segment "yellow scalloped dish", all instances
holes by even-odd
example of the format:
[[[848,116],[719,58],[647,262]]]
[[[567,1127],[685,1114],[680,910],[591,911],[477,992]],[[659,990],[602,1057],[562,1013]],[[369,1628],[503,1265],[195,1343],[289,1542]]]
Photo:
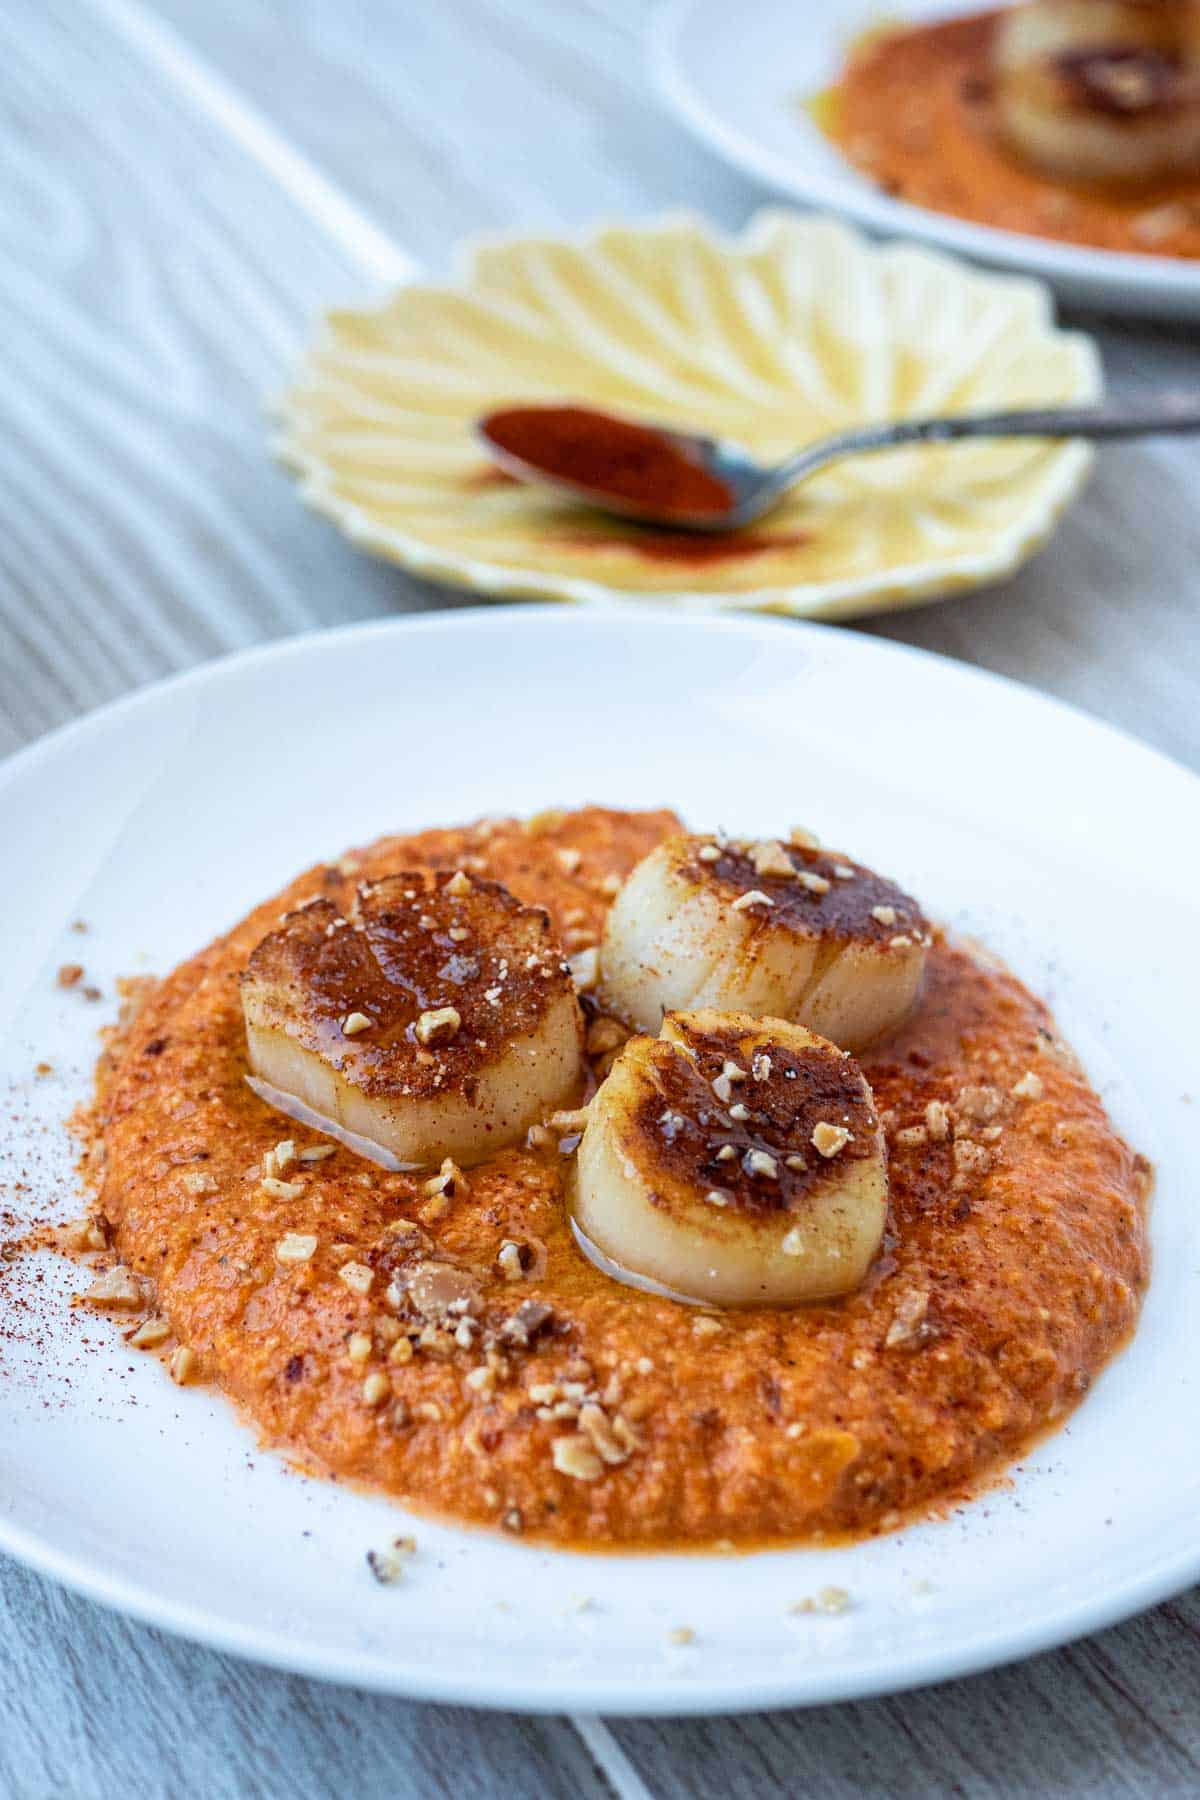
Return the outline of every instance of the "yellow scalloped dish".
[[[280,454],[298,472],[305,498],[358,542],[420,575],[498,598],[536,596],[580,602],[647,596],[705,609],[730,606],[834,618],[891,609],[1005,577],[1042,544],[1086,477],[1091,454],[1082,443],[1000,442],[900,450],[843,464],[807,483],[755,528],[715,540],[635,526],[505,478],[473,440],[473,422],[492,409],[515,403],[581,402],[635,419],[722,434],[773,461],[803,443],[863,422],[896,416],[1083,401],[1100,395],[1099,365],[1089,339],[1056,328],[1045,288],[1030,281],[981,273],[938,253],[904,245],[872,246],[844,225],[771,210],[729,242],[689,218],[602,229],[582,243],[527,237],[476,247],[457,286],[404,286],[376,309],[331,312],[283,400]]]

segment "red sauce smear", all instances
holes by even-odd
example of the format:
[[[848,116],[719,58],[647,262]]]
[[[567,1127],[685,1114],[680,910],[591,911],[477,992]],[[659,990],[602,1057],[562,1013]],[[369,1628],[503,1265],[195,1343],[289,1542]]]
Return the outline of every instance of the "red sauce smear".
[[[726,512],[734,500],[730,487],[679,450],[667,433],[581,406],[515,407],[494,412],[482,423],[483,434],[499,449],[549,477],[573,483],[665,515],[700,516]]]

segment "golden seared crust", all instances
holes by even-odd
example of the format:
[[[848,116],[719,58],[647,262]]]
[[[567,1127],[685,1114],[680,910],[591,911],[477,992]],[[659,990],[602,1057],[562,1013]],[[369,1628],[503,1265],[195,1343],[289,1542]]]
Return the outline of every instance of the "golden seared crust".
[[[801,935],[817,935],[831,942],[868,944],[886,948],[896,936],[907,936],[913,943],[928,936],[929,926],[918,902],[892,882],[846,856],[809,845],[770,839],[752,841],[690,838],[679,840],[680,871],[697,885],[712,879],[727,890],[731,902],[751,894],[763,894],[770,904],[747,907],[747,916],[764,928],[781,927]]]
[[[243,1004],[254,1025],[284,1031],[366,1095],[426,1096],[450,1086],[469,1091],[470,1084],[512,1039],[533,1031],[556,999],[573,990],[569,971],[545,910],[521,905],[501,884],[461,871],[410,870],[359,886],[350,918],[322,898],[291,914],[253,950],[242,978]],[[457,1018],[454,1027],[433,1025],[422,1042],[423,1020],[450,1009]]]
[[[841,1185],[847,1163],[872,1156],[878,1149],[878,1122],[859,1068],[849,1056],[829,1046],[816,1045],[799,1052],[771,1040],[770,1047],[747,1056],[746,1030],[728,1027],[721,1031],[687,1032],[684,1045],[661,1038],[651,1044],[629,1134],[652,1152],[644,1166],[662,1176],[658,1199],[670,1211],[674,1192],[683,1194],[692,1210],[697,1186],[720,1194],[728,1213],[774,1221],[784,1212],[800,1218],[828,1189]],[[851,1135],[836,1157],[822,1156],[811,1142],[819,1125],[845,1129]],[[731,1065],[742,1073],[732,1081],[726,1071]],[[761,1021],[758,1031],[770,1034],[770,1021]]]

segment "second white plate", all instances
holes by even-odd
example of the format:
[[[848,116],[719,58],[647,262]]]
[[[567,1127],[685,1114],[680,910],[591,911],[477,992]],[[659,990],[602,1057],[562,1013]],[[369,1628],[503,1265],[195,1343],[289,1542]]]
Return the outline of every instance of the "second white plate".
[[[1119,1123],[1159,1167],[1153,1226],[1156,1271],[1139,1332],[1064,1431],[1037,1448],[1008,1485],[947,1518],[856,1547],[732,1556],[578,1556],[416,1520],[377,1499],[288,1473],[210,1389],[175,1389],[156,1364],[66,1304],[82,1275],[55,1258],[0,1264],[0,1547],[112,1606],[201,1641],[303,1672],[431,1699],[530,1709],[681,1713],[821,1702],[958,1675],[1095,1629],[1200,1576],[1200,1439],[1192,1428],[1200,1355],[1200,1212],[1194,1202],[1200,1064],[1196,854],[1199,783],[1146,749],[1035,694],[936,658],[807,624],[491,608],[310,636],[209,666],[133,697],[32,748],[0,769],[0,841],[9,846],[0,950],[0,1192],[6,1212],[78,1211],[63,1120],[88,1089],[98,1024],[112,1012],[56,985],[55,968],[78,960],[109,997],[120,974],[168,969],[309,863],[387,830],[592,799],[633,806],[673,804],[692,819],[763,833],[799,818],[891,872],[936,914],[984,937],[1053,1003]],[[410,1578],[388,1589],[371,1581],[363,1554],[404,1528],[419,1540]],[[789,1613],[788,1606],[830,1584],[848,1589],[853,1606],[839,1617]],[[669,1634],[686,1625],[696,1641],[676,1650]]]
[[[797,7],[792,0],[751,0],[736,8],[722,0],[669,0],[655,18],[650,57],[658,87],[680,120],[723,157],[778,191],[810,205],[832,209],[877,230],[932,242],[991,264],[1039,275],[1075,303],[1106,310],[1189,319],[1200,318],[1200,262],[1090,249],[1004,231],[926,210],[884,195],[843,158],[806,113],[802,100],[831,84],[854,37],[880,20],[876,0],[823,0],[822,6]],[[909,0],[900,16],[913,20],[981,10],[982,0]]]

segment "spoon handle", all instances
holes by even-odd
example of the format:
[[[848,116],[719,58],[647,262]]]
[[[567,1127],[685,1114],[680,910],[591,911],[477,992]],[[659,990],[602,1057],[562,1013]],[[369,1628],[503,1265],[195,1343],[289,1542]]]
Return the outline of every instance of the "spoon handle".
[[[1114,402],[1080,407],[1031,409],[929,418],[901,419],[844,433],[796,454],[781,472],[788,481],[813,472],[816,468],[851,455],[920,443],[943,443],[968,439],[1024,437],[1102,439],[1176,432],[1200,431],[1200,392],[1162,394],[1149,401]]]

